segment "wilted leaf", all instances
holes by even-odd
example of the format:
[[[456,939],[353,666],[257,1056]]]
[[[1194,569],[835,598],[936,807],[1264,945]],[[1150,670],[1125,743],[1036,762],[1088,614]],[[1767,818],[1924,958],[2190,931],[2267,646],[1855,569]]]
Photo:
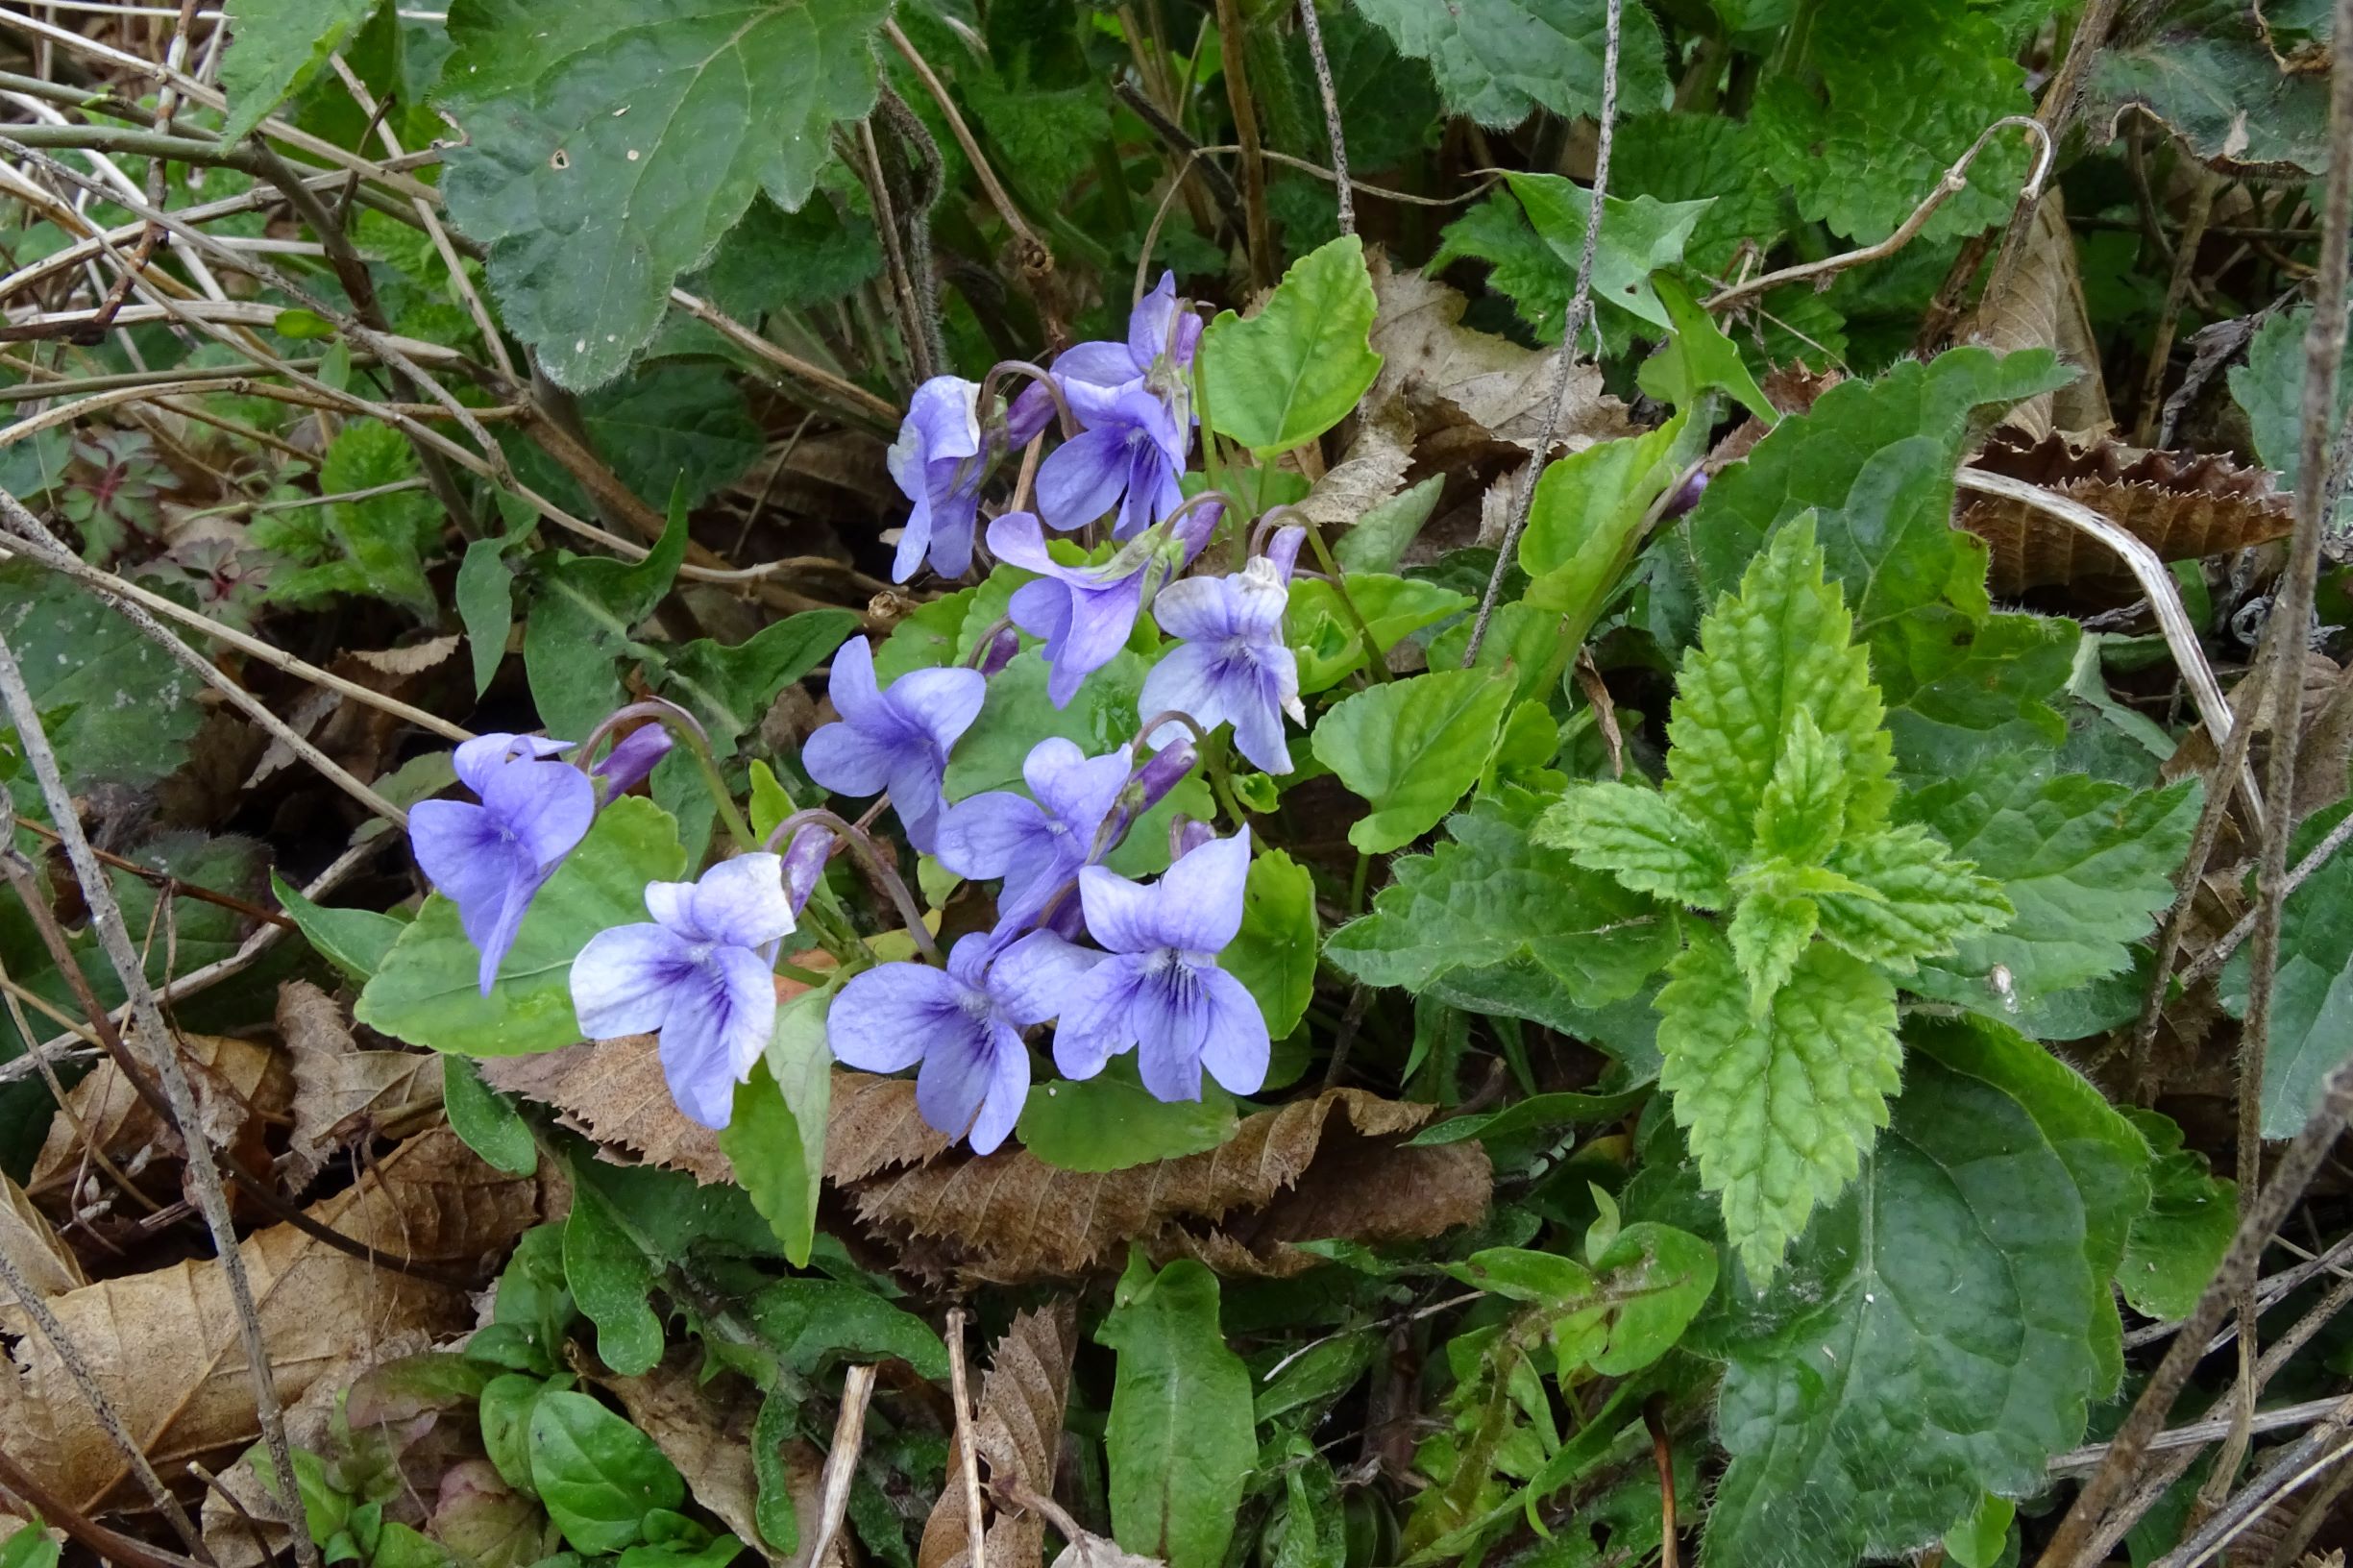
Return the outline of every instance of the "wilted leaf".
[[[2079,373],[2076,380],[2053,393],[2038,395],[2010,409],[2002,428],[2035,441],[2058,429],[2098,435],[2112,428],[2113,418],[2105,391],[2100,348],[2090,320],[2073,233],[2067,223],[2064,199],[2056,188],[2046,190],[2034,208],[2032,233],[2002,294],[1979,299],[1973,330],[1964,336],[2002,353],[2034,348],[2049,349]]]
[[[2240,466],[2227,455],[2142,450],[2110,440],[2084,447],[2055,433],[2030,445],[2004,433],[1987,445],[1971,465],[2042,486],[2098,511],[2170,562],[2224,554],[2286,535],[2292,527],[2292,497],[2277,489],[2272,474]],[[1997,596],[2013,597],[2038,586],[2079,586],[2136,596],[2139,586],[2116,551],[2081,531],[2020,502],[1970,493],[1956,521],[1988,542],[1992,555],[1988,586]]]
[[[280,987],[277,1026],[292,1062],[294,1084],[289,1159],[295,1188],[306,1185],[334,1148],[356,1138],[404,1137],[442,1107],[442,1064],[433,1054],[359,1048],[345,1024],[341,1006],[311,983],[296,979]]]
[[[128,1425],[167,1478],[191,1459],[217,1465],[257,1439],[258,1428],[237,1324],[218,1264],[208,1259],[91,1285],[50,1303]],[[282,1398],[295,1401],[332,1362],[406,1329],[451,1334],[472,1326],[475,1316],[466,1291],[400,1273],[331,1247],[287,1224],[260,1230],[241,1243]],[[309,1207],[308,1216],[380,1253],[468,1276],[498,1257],[538,1217],[535,1186],[490,1170],[444,1128],[411,1139],[368,1166],[356,1186]],[[135,1492],[116,1450],[92,1416],[46,1341],[15,1308],[0,1314],[13,1347],[12,1386],[0,1407],[0,1441],[44,1482],[88,1512]]]
[[[110,1060],[106,1061],[67,1093],[71,1115],[61,1112],[54,1119],[24,1188],[54,1213],[64,1214],[74,1185],[91,1170],[83,1156],[84,1135],[119,1165],[154,1170],[158,1162],[176,1167],[184,1154],[177,1132],[155,1115]],[[256,1174],[267,1174],[270,1161],[264,1142],[268,1121],[286,1113],[294,1090],[286,1057],[260,1043],[227,1037],[180,1035],[181,1058],[197,1097],[200,1118],[214,1147]],[[147,1183],[153,1192],[166,1191],[171,1178],[158,1169]],[[135,1037],[128,1042],[135,1060],[143,1049]]]
[[[39,1297],[59,1296],[88,1284],[80,1263],[44,1215],[12,1179],[0,1174],[0,1247]],[[13,1304],[17,1298],[5,1283],[0,1283],[0,1311]]]
[[[1393,398],[1360,408],[1358,432],[1345,457],[1317,479],[1305,499],[1297,503],[1298,510],[1316,525],[1351,527],[1398,491],[1412,461],[1413,422],[1402,400]]]
[[[990,1369],[982,1381],[970,1424],[986,1496],[1008,1497],[1016,1487],[1042,1498],[1052,1499],[1071,1364],[1077,1346],[1075,1305],[1069,1297],[1059,1297],[1048,1307],[1020,1313],[992,1350]],[[946,1483],[926,1523],[917,1558],[918,1568],[956,1568],[968,1563],[968,1527],[959,1448],[952,1440],[946,1464]],[[999,1506],[988,1520],[984,1550],[990,1568],[1038,1568],[1042,1555],[1042,1522],[1034,1512]]]

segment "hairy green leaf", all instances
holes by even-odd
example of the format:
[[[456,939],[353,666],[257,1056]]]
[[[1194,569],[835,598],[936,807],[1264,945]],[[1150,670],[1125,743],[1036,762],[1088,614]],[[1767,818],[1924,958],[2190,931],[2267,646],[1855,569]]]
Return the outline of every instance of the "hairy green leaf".
[[[1257,1459],[1251,1375],[1222,1337],[1217,1278],[1196,1261],[1176,1260],[1155,1276],[1139,1255],[1119,1283],[1114,1309],[1096,1333],[1100,1341],[1117,1353],[1114,1389],[1105,1430],[1109,1499],[1115,1536],[1126,1551],[1159,1558],[1172,1568],[1214,1568],[1223,1560],[1246,1480]]]
[[[761,190],[787,211],[802,206],[830,152],[832,125],[866,114],[875,100],[871,37],[889,10],[884,0],[455,0],[448,27],[456,50],[443,72],[442,99],[468,134],[449,154],[444,188],[454,225],[490,246],[489,276],[508,328],[537,349],[540,362],[559,384],[583,390],[615,379],[655,331],[677,276],[705,258]]]
[[[2263,1133],[2267,1138],[2292,1137],[2319,1105],[2322,1082],[2353,1050],[2353,856],[2340,850],[2291,894],[2284,904],[2263,1091]],[[2291,844],[2290,865],[2299,863],[2353,807],[2341,804],[2315,814],[2297,826]],[[2251,954],[2243,944],[2226,965],[2219,984],[2224,1004],[2235,1016],[2243,1017],[2248,1003]]]
[[[1580,866],[1607,872],[1627,888],[1702,909],[1721,909],[1728,900],[1729,858],[1705,826],[1661,792],[1614,782],[1600,782],[1574,789],[1538,821],[1532,836],[1535,844],[1568,851]]]
[[[1288,450],[1324,433],[1348,414],[1379,373],[1384,359],[1368,344],[1376,303],[1360,242],[1353,234],[1334,240],[1293,262],[1263,307],[1249,320],[1222,311],[1203,332],[1198,351],[1204,419],[1212,428],[1266,456]]]
[[[2183,1131],[2169,1118],[2153,1111],[2125,1107],[2121,1112],[2146,1139],[2149,1150],[2147,1171],[2151,1193],[2149,1207],[2133,1219],[2123,1256],[2118,1266],[2117,1285],[2135,1311],[2158,1320],[2176,1320],[2190,1315],[2227,1248],[2237,1224],[2237,1183],[2212,1174],[2205,1155],[2183,1148]]]
[[[1996,881],[1978,874],[1933,834],[1914,824],[1868,834],[1839,845],[1827,869],[1851,885],[1817,894],[1824,935],[1857,957],[1908,975],[1920,960],[1953,953],[1958,943],[2004,926],[2016,913]]]
[[[1725,929],[1736,967],[1747,981],[1751,1013],[1761,1016],[1769,1007],[1775,993],[1786,984],[1812,940],[1820,922],[1820,907],[1805,886],[1802,870],[1783,863],[1771,863],[1743,873],[1739,896]]]
[[[478,956],[460,927],[455,904],[437,894],[429,896],[362,992],[354,1013],[358,1021],[410,1043],[471,1056],[515,1055],[553,1049],[581,1039],[568,989],[571,960],[593,936],[609,926],[645,920],[644,890],[650,881],[677,879],[686,870],[674,821],[649,801],[625,796],[601,812],[588,834],[535,897],[488,997],[478,992]]]
[[[2142,1139],[2090,1086],[2034,1043],[1993,1022],[1914,1022],[1907,1083],[1861,1181],[1819,1217],[1747,1332],[1730,1340],[1717,1428],[1733,1459],[1716,1493],[1703,1561],[1759,1568],[1846,1568],[1860,1558],[1890,1558],[1934,1540],[1989,1492],[2022,1499],[2047,1487],[2047,1458],[2083,1439],[2089,1404],[2111,1394],[2120,1377],[2120,1332],[2108,1282],[2147,1194]]]
[[[1676,1119],[1686,1131],[1705,1187],[1721,1195],[1728,1237],[1755,1279],[1769,1278],[1813,1212],[1852,1179],[1900,1079],[1894,988],[1871,968],[1824,943],[1807,946],[1763,1014],[1755,1013],[1729,943],[1706,927],[1697,927],[1657,999],[1662,1086],[1673,1093]]]
[[[1565,119],[1599,113],[1602,91],[1606,14],[1603,0],[1457,0],[1441,6],[1416,0],[1359,0],[1362,12],[1387,32],[1402,53],[1428,61],[1449,110],[1499,129],[1516,126],[1539,106]],[[1654,104],[1665,95],[1663,41],[1647,7],[1633,6],[1623,12],[1619,91],[1624,104]]]
[[[1515,684],[1510,676],[1478,669],[1438,671],[1368,688],[1338,703],[1320,718],[1312,737],[1312,753],[1373,809],[1349,828],[1349,841],[1363,852],[1378,853],[1400,848],[1436,825],[1479,778],[1492,751]]]
[[[2109,123],[2130,109],[2143,110],[2177,135],[2201,159],[2224,170],[2260,171],[2281,179],[2322,172],[2328,163],[2327,71],[2286,71],[2261,35],[2249,6],[2184,3],[2149,8],[2148,22],[2111,41],[2097,56],[2090,86],[2096,111]]]
[[[281,102],[308,83],[374,9],[378,0],[234,0],[229,8],[232,43],[221,62],[221,81],[231,105],[221,135],[225,144],[240,143]]]

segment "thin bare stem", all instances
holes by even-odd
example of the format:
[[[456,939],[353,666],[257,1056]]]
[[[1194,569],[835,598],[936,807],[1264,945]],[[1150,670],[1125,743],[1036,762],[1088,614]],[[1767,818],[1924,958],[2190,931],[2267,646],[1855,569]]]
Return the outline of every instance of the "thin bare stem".
[[[1026,222],[1016,204],[1005,190],[969,130],[952,97],[927,61],[918,51],[895,20],[886,20],[883,31],[893,45],[908,62],[942,111],[951,133],[978,179],[989,201],[1013,233],[1017,244],[1035,254],[1050,256],[1048,248]]]
[[[1555,387],[1542,432],[1534,446],[1465,649],[1461,667],[1475,666],[1532,507],[1532,497],[1561,422],[1575,376],[1578,346],[1590,313],[1592,281],[1600,227],[1605,219],[1617,102],[1623,0],[1607,0],[1604,80],[1594,177],[1588,200],[1585,227],[1575,286],[1565,313],[1563,334],[1557,354]]]
[[[2067,52],[2038,107],[2036,118],[2043,130],[2046,149],[2056,144],[2066,132],[2079,107],[2094,60],[2103,43],[2119,7],[2119,0],[2090,0],[2078,19]],[[1982,298],[1997,299],[2005,294],[2032,233],[2034,213],[2043,188],[2039,178],[2020,196],[2005,232]]]
[[[1342,122],[1332,70],[1324,44],[1314,0],[1297,0],[1302,30],[1313,66],[1325,117],[1336,188],[1336,225],[1343,235],[1356,233],[1352,184],[1349,179]]]
[[[830,1568],[830,1554],[841,1533],[863,1440],[865,1418],[877,1372],[874,1364],[852,1365],[846,1374],[841,1407],[821,1479],[820,1524],[808,1561],[809,1568]]]
[[[1244,44],[1247,27],[1237,0],[1215,0],[1221,73],[1241,156],[1246,247],[1252,277],[1258,287],[1269,286],[1275,280],[1274,256],[1266,197],[1266,180],[1255,102],[1251,96]]]
[[[2249,912],[2182,973],[2181,980],[2186,989],[2214,975],[2253,931],[2256,920],[2256,913]],[[2295,867],[2287,879],[2285,892],[2291,894],[2334,856],[2353,836],[2353,817],[2349,817],[2327,835]]]
[[[103,1560],[123,1564],[130,1568],[198,1568],[199,1559],[169,1553],[92,1521],[66,1499],[55,1493],[0,1448],[0,1483]],[[190,1544],[205,1564],[214,1562],[200,1541]]]
[[[916,944],[937,966],[945,962],[902,878],[867,831],[824,807],[809,807],[795,811],[779,821],[768,836],[762,847],[769,852],[778,852],[802,826],[814,824],[825,827],[856,853],[872,877],[894,903]]]
[[[12,649],[0,637],[0,698],[16,728],[19,747],[32,769],[85,896],[91,922],[128,997],[140,1039],[160,1080],[186,1154],[186,1168],[216,1250],[216,1257],[237,1318],[262,1433],[288,1517],[298,1523],[291,1534],[302,1568],[321,1568],[318,1549],[299,1524],[301,1507],[294,1494],[294,1470],[281,1404],[248,1273],[224,1188],[173,1034],[162,1017],[112,891],[83,834],[71,796]]]
[[[968,1313],[961,1306],[949,1310],[946,1324],[954,1414],[954,1433],[967,1516],[968,1568],[986,1568],[985,1529],[975,1441],[974,1410],[968,1390],[965,1345]]]

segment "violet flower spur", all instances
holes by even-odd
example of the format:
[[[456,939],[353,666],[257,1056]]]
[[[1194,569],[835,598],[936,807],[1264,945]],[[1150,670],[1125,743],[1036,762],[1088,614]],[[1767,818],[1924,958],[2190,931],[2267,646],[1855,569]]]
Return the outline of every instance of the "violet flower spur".
[[[580,769],[549,759],[570,743],[495,732],[459,745],[452,758],[458,778],[479,797],[479,804],[444,800],[425,800],[410,809],[409,833],[415,858],[435,889],[457,905],[462,929],[479,954],[478,983],[482,994],[489,994],[532,898],[590,828],[598,804],[596,787]]]
[[[1182,856],[1152,887],[1138,885],[1099,866],[1080,871],[1080,890],[1088,931],[1112,955],[1076,981],[1064,999],[1054,1045],[1055,1064],[1070,1079],[1090,1078],[1100,1072],[1110,1057],[1137,1047],[1143,1087],[1163,1101],[1198,1100],[1202,1070],[1238,1095],[1256,1091],[1263,1082],[1271,1050],[1268,1030],[1257,1003],[1240,982],[1217,966],[1217,955],[1239,931],[1251,845],[1246,828],[1230,838],[1213,841]]]
[[[757,851],[722,862],[694,883],[653,881],[646,888],[645,902],[654,921],[609,928],[590,940],[573,963],[569,985],[582,1033],[592,1040],[658,1031],[658,1052],[671,1092],[683,1115],[707,1128],[725,1128],[731,1117],[734,1086],[746,1080],[773,1032],[776,1010],[773,967],[780,940],[796,928],[779,856]]]
[[[1129,782],[1132,753],[1128,747],[1090,760],[1073,741],[1054,736],[1036,745],[1022,765],[1029,796],[999,790],[974,795],[949,808],[942,821],[937,855],[943,866],[968,879],[1003,878],[997,909],[1000,930],[1017,930],[1094,855],[1097,837]]]
[[[1153,609],[1162,630],[1184,640],[1149,672],[1139,698],[1140,718],[1173,710],[1189,714],[1206,730],[1231,722],[1238,749],[1257,768],[1273,775],[1288,772],[1292,767],[1282,722],[1286,714],[1305,724],[1296,660],[1283,634],[1288,583],[1305,529],[1290,526],[1277,531],[1265,554],[1252,559],[1242,572],[1219,577],[1191,577],[1172,584],[1159,595]],[[1164,724],[1145,744],[1158,745],[1176,726]]]
[[[967,1135],[975,1153],[989,1154],[1001,1144],[1020,1114],[1031,1081],[1031,1063],[1020,1030],[1052,1017],[1072,984],[1102,958],[1042,931],[1023,938],[991,959],[992,939],[976,931],[959,940],[944,970],[914,963],[887,963],[852,977],[834,999],[827,1017],[828,1044],[839,1061],[861,1070],[889,1074],[921,1062],[917,1083],[917,1106],[928,1125],[952,1137]]]
[[[870,648],[866,640],[853,638],[834,653],[827,693],[841,720],[812,733],[802,751],[801,763],[814,781],[836,794],[860,797],[887,790],[911,844],[922,853],[934,853],[947,753],[980,711],[986,693],[986,679],[975,670],[955,668],[917,670],[898,677],[886,691],[877,686]]]
[[[928,557],[932,570],[944,577],[961,577],[970,564],[980,484],[985,471],[983,435],[976,412],[979,384],[954,377],[936,377],[917,388],[899,433],[885,456],[889,472],[914,506],[898,542],[893,580],[906,582]]]
[[[1213,530],[1221,507],[1209,503],[1183,516],[1165,540],[1134,540],[1100,566],[1069,566],[1052,557],[1035,515],[1011,512],[991,522],[989,549],[1003,561],[1040,575],[1040,578],[1014,591],[1007,613],[1022,629],[1044,640],[1042,655],[1052,670],[1047,692],[1056,708],[1066,706],[1088,675],[1111,660],[1122,649],[1152,590],[1192,560]]]

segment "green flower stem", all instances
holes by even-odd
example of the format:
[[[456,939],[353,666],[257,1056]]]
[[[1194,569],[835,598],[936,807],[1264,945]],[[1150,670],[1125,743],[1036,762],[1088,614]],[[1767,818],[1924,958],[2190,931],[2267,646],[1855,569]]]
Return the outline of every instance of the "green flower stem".
[[[624,706],[596,726],[575,750],[576,763],[586,772],[600,744],[613,735],[620,723],[633,718],[646,718],[659,723],[694,756],[708,792],[740,852],[754,849],[758,842],[722,776],[708,735],[691,714],[675,704],[660,698],[650,698]]]
[[[1357,633],[1366,655],[1366,661],[1375,680],[1385,683],[1395,678],[1386,664],[1385,650],[1382,649],[1348,588],[1345,574],[1336,561],[1323,538],[1319,527],[1300,514],[1308,541]],[[1282,507],[1277,511],[1291,511],[1295,508]]]

